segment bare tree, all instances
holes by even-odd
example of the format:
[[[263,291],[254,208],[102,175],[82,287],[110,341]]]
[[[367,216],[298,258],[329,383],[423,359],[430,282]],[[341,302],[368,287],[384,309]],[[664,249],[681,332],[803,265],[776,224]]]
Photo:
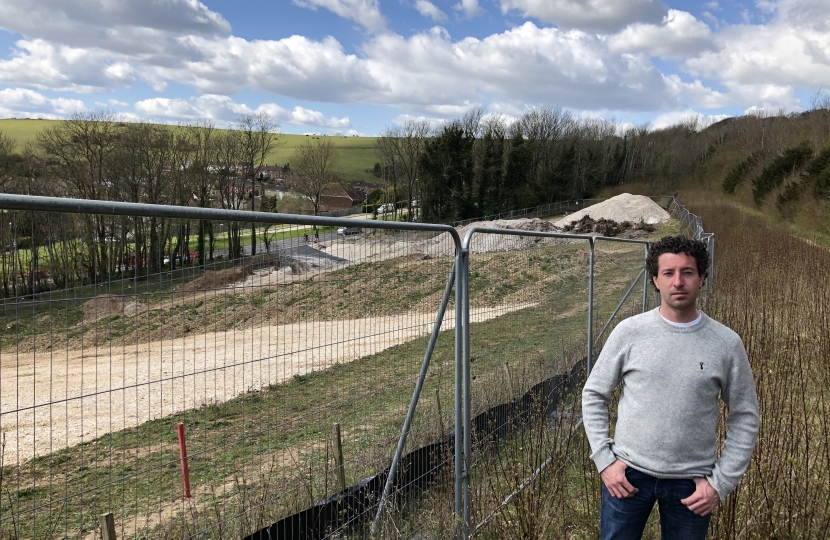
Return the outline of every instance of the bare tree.
[[[412,202],[417,197],[418,187],[418,164],[426,139],[430,133],[430,126],[427,120],[410,119],[400,125],[387,127],[375,143],[375,150],[383,169],[391,172],[391,177],[394,196],[397,200],[398,192],[397,181],[401,181],[403,194],[406,198],[409,209],[408,220],[412,219]]]
[[[87,199],[106,199],[110,195],[112,184],[108,177],[109,159],[118,147],[124,125],[117,122],[118,118],[116,114],[106,109],[73,113],[68,120],[44,129],[36,136],[36,144],[53,164],[50,171],[53,180],[58,183],[65,182],[73,188],[76,195]],[[106,278],[105,273],[108,267],[106,242],[107,234],[105,222],[100,216],[81,215],[87,230],[86,240],[89,259],[86,265],[90,279],[94,281],[100,278]]]
[[[331,141],[324,138],[316,137],[307,141],[296,149],[291,158],[292,169],[300,174],[294,181],[294,189],[309,199],[313,205],[314,215],[318,214],[321,197],[326,185],[334,179],[333,169],[337,162],[337,158],[334,147]]]
[[[11,182],[15,175],[15,153],[16,141],[10,137],[0,132],[0,188],[2,188]]]
[[[240,158],[241,176],[250,182],[251,192],[251,211],[255,211],[255,204],[256,196],[254,188],[254,184],[264,165],[266,158],[271,151],[280,145],[279,125],[265,112],[247,114],[240,117],[235,126],[238,133]],[[252,255],[256,253],[256,237],[255,224],[251,222]]]
[[[241,154],[238,134],[234,131],[223,131],[215,134],[211,161],[215,163],[216,173],[216,186],[222,208],[236,210],[241,209],[247,196],[245,186],[246,180],[240,173]],[[230,258],[240,258],[242,254],[241,233],[241,223],[232,221],[228,223],[229,254]]]
[[[199,207],[206,208],[210,207],[212,202],[211,193],[214,186],[216,177],[214,165],[211,161],[214,154],[216,128],[212,121],[207,120],[181,127],[188,153],[186,168],[192,193],[194,204]],[[211,259],[215,240],[212,221],[200,220],[197,241],[198,265],[205,265],[205,253],[209,250]],[[206,249],[206,235],[208,239],[208,249]]]

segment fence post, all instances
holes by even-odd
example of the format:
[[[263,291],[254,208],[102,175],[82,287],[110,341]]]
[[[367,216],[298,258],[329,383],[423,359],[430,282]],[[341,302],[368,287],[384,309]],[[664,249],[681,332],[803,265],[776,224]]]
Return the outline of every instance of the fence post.
[[[185,437],[184,424],[180,422],[177,425],[177,432],[180,451],[180,458],[183,482],[184,498],[187,499],[191,498],[188,458],[187,454]]]
[[[116,536],[114,519],[114,515],[111,513],[107,513],[101,515],[99,519],[99,524],[101,529],[102,535],[102,540],[116,540]]]
[[[455,419],[454,442],[454,500],[455,538],[458,539],[462,538],[463,530],[462,459],[463,446],[462,389],[463,366],[462,343],[462,291],[463,275],[462,254],[460,246],[456,252],[455,323],[455,382],[454,411]]]
[[[464,508],[464,538],[469,538],[471,513],[470,487],[471,445],[471,373],[470,350],[470,324],[469,283],[469,249],[463,249],[462,254],[463,273],[462,300],[461,310],[462,314],[463,343],[462,344],[464,373],[463,378],[464,401],[463,406],[464,442],[463,482]]]
[[[592,365],[593,343],[593,292],[594,270],[595,246],[595,237],[589,237],[590,250],[589,259],[589,272],[588,295],[588,335],[586,367],[586,376],[591,373]]]
[[[643,278],[643,286],[642,309],[643,314],[647,309],[648,305],[647,298],[648,286],[649,272],[647,266],[647,262],[649,250],[649,246],[647,243],[645,247],[644,261],[644,265],[646,268]]]
[[[346,489],[345,470],[342,447],[340,424],[334,422],[332,432],[332,441],[335,461],[336,473],[339,491],[341,492]]]
[[[508,390],[508,394],[509,400],[513,401],[514,395],[513,390],[512,379],[509,367],[509,365],[506,361],[504,364],[504,369],[506,376],[506,382]]]

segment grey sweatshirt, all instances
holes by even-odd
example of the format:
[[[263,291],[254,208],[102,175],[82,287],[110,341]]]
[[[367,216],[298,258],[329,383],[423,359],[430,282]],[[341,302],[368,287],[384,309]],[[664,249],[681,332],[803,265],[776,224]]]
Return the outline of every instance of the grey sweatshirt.
[[[678,328],[665,321],[656,309],[622,321],[610,335],[583,389],[582,398],[583,421],[592,451],[591,457],[600,472],[618,458],[633,468],[656,477],[668,479],[706,477],[722,500],[734,489],[747,467],[757,438],[759,419],[754,381],[742,341],[735,332],[703,314],[700,322],[688,328]],[[719,416],[718,395],[728,406],[727,437],[718,459],[716,432]],[[609,435],[608,405],[613,391],[621,381],[622,387],[614,438]]]

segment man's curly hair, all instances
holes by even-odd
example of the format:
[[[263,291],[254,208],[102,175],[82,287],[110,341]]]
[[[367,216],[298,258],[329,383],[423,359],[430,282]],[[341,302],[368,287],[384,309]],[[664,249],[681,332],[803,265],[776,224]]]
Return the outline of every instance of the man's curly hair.
[[[666,236],[662,238],[657,242],[650,244],[646,264],[649,273],[652,278],[657,276],[658,272],[658,261],[660,256],[667,253],[676,254],[683,253],[695,258],[697,266],[698,274],[705,277],[707,273],[710,261],[710,257],[706,245],[701,241],[688,238],[682,234],[677,236]]]

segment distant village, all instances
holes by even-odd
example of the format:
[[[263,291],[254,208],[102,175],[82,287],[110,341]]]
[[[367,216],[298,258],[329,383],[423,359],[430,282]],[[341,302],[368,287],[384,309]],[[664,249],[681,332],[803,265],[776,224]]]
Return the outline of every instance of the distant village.
[[[362,212],[362,206],[366,204],[370,193],[387,188],[386,184],[359,181],[347,182],[340,180],[336,180],[326,184],[321,194],[317,215],[329,215],[336,214],[340,216]],[[246,193],[252,192],[259,198],[266,196],[281,199],[287,194],[292,193],[304,198],[301,194],[291,189],[291,180],[299,174],[278,165],[266,165],[259,169],[259,172],[251,187],[250,180],[244,183]],[[299,212],[305,214],[314,214],[314,207],[310,200]],[[238,165],[236,172],[239,176],[244,174],[243,167]],[[219,206],[218,199],[219,195],[217,191],[214,195],[216,199],[216,206]]]

